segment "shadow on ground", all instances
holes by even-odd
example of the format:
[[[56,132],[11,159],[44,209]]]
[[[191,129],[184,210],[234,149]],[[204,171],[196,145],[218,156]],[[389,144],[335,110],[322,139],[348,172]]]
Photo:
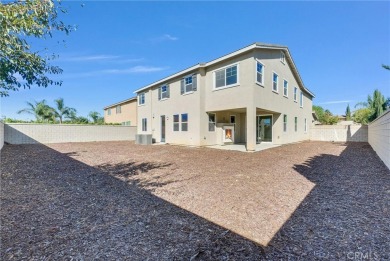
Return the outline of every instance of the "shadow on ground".
[[[153,189],[167,184],[157,182],[144,184],[140,179],[131,179],[130,183],[126,178],[158,169],[170,168],[170,163],[147,163],[105,164],[92,167],[43,145],[7,145],[2,149],[1,158],[1,260],[46,259],[162,260],[280,260],[350,259],[351,254],[381,259],[389,258],[390,246],[390,173],[366,142],[333,145],[346,147],[340,155],[320,154],[307,160],[304,164],[295,164],[294,169],[316,185],[272,239],[267,246],[262,246],[158,197],[152,194]]]

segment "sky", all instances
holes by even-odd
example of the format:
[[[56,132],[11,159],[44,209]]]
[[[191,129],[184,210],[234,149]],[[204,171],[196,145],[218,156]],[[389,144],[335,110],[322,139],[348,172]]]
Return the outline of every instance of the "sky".
[[[64,1],[63,6],[69,11],[60,17],[65,23],[77,26],[77,30],[68,35],[56,34],[53,39],[30,39],[32,49],[41,51],[48,47],[48,54],[55,53],[59,57],[50,63],[60,66],[64,71],[60,76],[52,77],[63,81],[62,86],[51,86],[47,88],[35,87],[10,93],[10,96],[1,98],[1,116],[27,120],[32,119],[31,115],[17,114],[17,111],[26,107],[26,101],[46,99],[51,106],[56,98],[63,97],[67,106],[76,108],[80,116],[87,116],[90,111],[97,111],[103,114],[103,107],[134,96],[135,90],[176,72],[201,62],[207,62],[255,42],[260,42],[287,45],[296,64],[305,86],[315,94],[313,104],[322,106],[335,114],[344,114],[347,104],[353,108],[357,102],[366,101],[368,94],[372,94],[375,89],[379,89],[386,97],[390,97],[390,71],[383,69],[381,64],[390,64],[390,2],[272,2],[252,1],[248,2],[224,1],[173,2],[97,1]]]

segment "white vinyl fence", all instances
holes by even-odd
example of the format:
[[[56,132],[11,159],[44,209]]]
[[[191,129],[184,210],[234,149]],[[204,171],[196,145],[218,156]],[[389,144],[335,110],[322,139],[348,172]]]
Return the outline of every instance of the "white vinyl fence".
[[[135,140],[136,127],[132,126],[99,125],[85,125],[51,124],[18,124],[4,124],[4,140],[6,143],[13,144],[56,143],[77,142],[107,141]]]
[[[368,128],[369,130],[368,141],[371,146],[377,154],[382,160],[390,170],[390,110],[389,110],[375,120],[369,124]]]

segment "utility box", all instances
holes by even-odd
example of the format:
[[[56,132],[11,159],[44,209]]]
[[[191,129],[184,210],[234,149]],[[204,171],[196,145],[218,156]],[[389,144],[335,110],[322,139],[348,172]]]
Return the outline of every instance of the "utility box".
[[[136,144],[145,145],[151,145],[152,143],[152,134],[136,134],[135,137],[135,142]]]

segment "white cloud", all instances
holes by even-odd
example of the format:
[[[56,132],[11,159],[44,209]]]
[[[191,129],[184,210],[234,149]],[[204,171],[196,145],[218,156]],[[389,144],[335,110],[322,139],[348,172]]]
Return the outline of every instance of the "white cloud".
[[[161,37],[165,40],[169,40],[174,41],[178,40],[178,37],[175,37],[168,34],[165,34]]]
[[[162,36],[151,39],[152,42],[156,42],[171,41],[175,41],[179,40],[179,38],[171,35],[169,34],[166,34],[162,35]]]
[[[102,73],[111,74],[121,74],[140,73],[144,73],[162,71],[168,69],[167,67],[162,67],[144,66],[136,66],[132,67],[124,69],[113,69],[99,71]]]
[[[77,61],[84,62],[93,61],[110,60],[114,60],[120,58],[120,56],[108,55],[92,55],[88,56],[74,56],[62,58],[60,56],[60,60],[65,61]]]
[[[319,104],[339,104],[350,103],[354,101],[352,100],[343,100],[339,101],[330,101],[318,103]]]

